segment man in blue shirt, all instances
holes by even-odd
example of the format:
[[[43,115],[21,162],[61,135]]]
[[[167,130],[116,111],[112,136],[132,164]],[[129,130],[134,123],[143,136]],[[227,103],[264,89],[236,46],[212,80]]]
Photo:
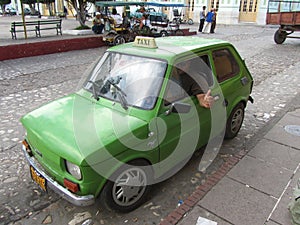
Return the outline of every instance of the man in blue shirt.
[[[211,11],[207,13],[204,27],[203,32],[204,33],[210,33],[211,25],[213,21],[213,15],[214,17],[213,8]]]

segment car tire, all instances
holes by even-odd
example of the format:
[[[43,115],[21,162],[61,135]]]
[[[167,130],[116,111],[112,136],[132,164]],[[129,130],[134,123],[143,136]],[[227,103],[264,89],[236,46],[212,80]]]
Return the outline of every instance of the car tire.
[[[231,139],[235,137],[238,133],[242,125],[244,118],[244,109],[245,107],[243,103],[241,101],[240,103],[236,105],[234,109],[232,111],[227,121],[226,126],[225,135],[225,139]]]
[[[175,36],[184,36],[185,35],[183,31],[184,30],[178,29],[175,31]]]
[[[166,30],[162,30],[161,32],[160,30],[160,35],[161,37],[165,37],[169,36],[168,32]]]
[[[151,187],[152,182],[153,174],[151,167],[147,161],[143,160],[135,160],[127,164],[125,164],[119,168],[107,182],[102,191],[101,196],[101,203],[105,204],[106,208],[114,211],[126,213],[131,211],[137,208],[146,201]]]
[[[180,20],[176,18],[175,17],[172,21],[172,23],[177,24],[181,23],[180,22]]]
[[[188,19],[187,23],[189,24],[187,25],[193,25],[194,23],[192,19]]]
[[[150,27],[146,26],[143,26],[141,30],[141,34],[145,36],[148,36],[151,32]]]
[[[118,45],[123,44],[126,42],[125,38],[121,35],[117,35],[114,39],[114,45]]]
[[[151,27],[150,32],[152,35],[156,33],[157,33],[157,29],[156,28],[152,28]]]
[[[274,40],[276,44],[282,44],[286,39],[287,35],[286,31],[283,31],[279,29],[275,32],[274,36]]]

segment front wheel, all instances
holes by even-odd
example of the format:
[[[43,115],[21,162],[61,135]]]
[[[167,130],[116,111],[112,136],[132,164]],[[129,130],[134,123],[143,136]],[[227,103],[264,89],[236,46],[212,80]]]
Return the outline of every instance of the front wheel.
[[[168,32],[166,30],[162,30],[161,32],[160,30],[160,36],[163,37],[169,36]]]
[[[125,164],[118,169],[106,184],[102,191],[101,196],[101,201],[105,204],[107,208],[117,211],[122,212],[129,212],[135,209],[145,202],[148,194],[150,190],[150,185],[152,181],[152,171],[150,165],[146,161],[142,160],[135,160],[129,164]]]
[[[244,117],[244,104],[240,102],[232,111],[227,121],[225,134],[225,138],[227,139],[231,139],[235,137],[238,133],[242,125]]]
[[[145,36],[148,36],[151,32],[150,27],[146,26],[143,26],[141,30],[141,34]]]
[[[285,41],[287,36],[287,32],[285,31],[283,31],[279,29],[275,32],[274,37],[274,39],[275,43],[280,44],[281,44]]]

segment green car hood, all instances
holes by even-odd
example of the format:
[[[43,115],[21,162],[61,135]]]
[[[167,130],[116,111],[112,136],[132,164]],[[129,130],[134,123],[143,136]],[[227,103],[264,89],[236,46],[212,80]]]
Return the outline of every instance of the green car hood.
[[[127,111],[122,112],[106,107],[101,104],[101,98],[98,103],[91,99],[87,99],[77,94],[72,94],[45,105],[29,113],[20,119],[27,132],[27,136],[31,144],[45,155],[48,151],[78,165],[82,165],[86,164],[85,159],[94,155],[100,155],[95,153],[100,150],[105,152],[105,154],[100,154],[101,158],[92,160],[95,164],[108,159],[110,157],[115,156],[126,150],[126,145],[122,145],[122,140],[130,141],[130,137],[135,137],[145,133],[147,123],[141,119],[128,115]]]

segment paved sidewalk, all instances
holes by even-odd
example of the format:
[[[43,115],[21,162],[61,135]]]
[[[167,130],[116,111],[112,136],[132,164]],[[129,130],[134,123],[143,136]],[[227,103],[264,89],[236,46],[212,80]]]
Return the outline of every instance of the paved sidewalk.
[[[51,30],[43,30],[41,33],[42,37],[38,39],[35,35],[35,32],[27,32],[28,39],[24,39],[24,34],[23,32],[17,33],[17,40],[13,40],[11,36],[10,29],[11,23],[14,22],[21,22],[23,17],[19,16],[0,16],[0,46],[7,45],[12,45],[26,43],[32,43],[39,42],[47,40],[58,40],[72,38],[77,37],[73,35],[70,35],[68,31],[74,29],[80,25],[78,21],[74,18],[62,19],[62,31],[63,35],[56,35],[56,31],[55,29]],[[40,20],[45,20],[45,18],[37,19],[39,18],[29,18],[25,17],[25,21]],[[91,21],[86,21],[86,25],[87,25],[91,27],[92,23]],[[92,33],[91,31],[92,36],[94,36]]]
[[[291,111],[284,115],[279,121],[275,119],[269,125],[274,126],[261,137],[257,137],[258,142],[255,146],[240,152],[232,157],[225,163],[212,175],[208,178],[204,184],[198,187],[192,195],[185,200],[183,204],[168,215],[161,223],[161,225],[173,224],[184,225],[227,225],[231,224],[238,225],[287,225],[291,224],[291,219],[288,208],[288,205],[293,197],[293,191],[300,176],[300,104],[299,95],[294,100],[298,102],[292,107]]]

